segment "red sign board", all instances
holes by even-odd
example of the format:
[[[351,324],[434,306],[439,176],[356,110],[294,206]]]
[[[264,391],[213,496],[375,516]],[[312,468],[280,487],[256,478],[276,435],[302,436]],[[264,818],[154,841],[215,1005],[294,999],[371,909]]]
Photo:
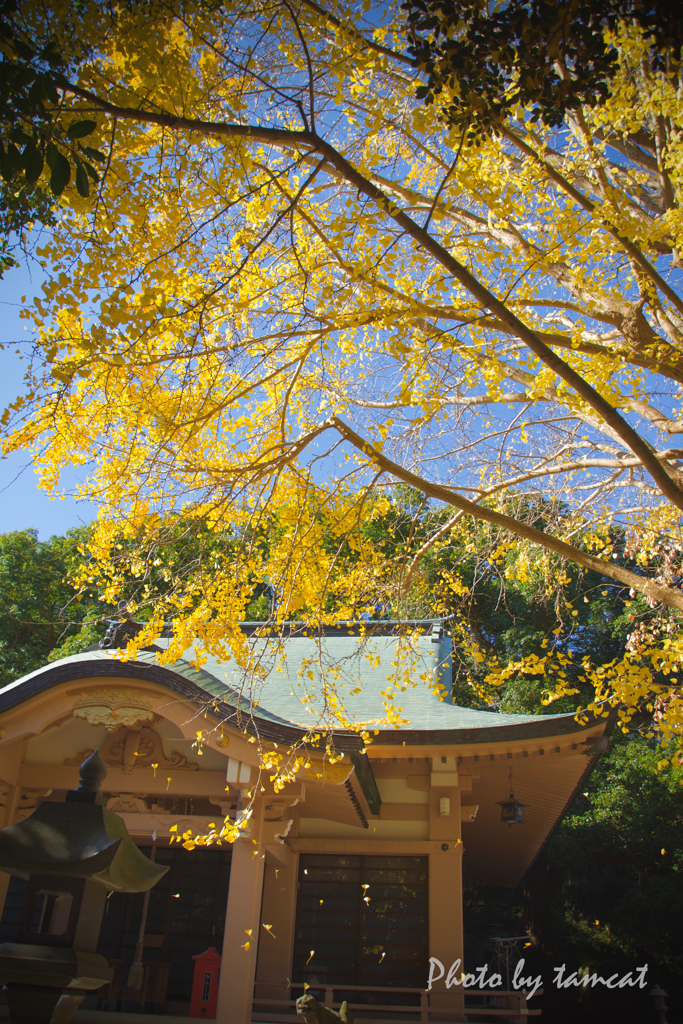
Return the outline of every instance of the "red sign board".
[[[192,958],[195,962],[193,983],[189,1016],[195,1018],[216,1019],[218,991],[220,975],[221,957],[213,946],[208,948],[205,952]]]

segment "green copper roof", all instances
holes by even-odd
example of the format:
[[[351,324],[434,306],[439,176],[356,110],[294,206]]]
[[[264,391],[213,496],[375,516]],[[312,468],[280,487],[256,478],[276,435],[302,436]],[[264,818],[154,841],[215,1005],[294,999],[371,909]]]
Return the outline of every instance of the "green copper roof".
[[[476,711],[454,705],[450,696],[452,647],[450,639],[431,635],[415,637],[408,641],[397,636],[380,635],[366,638],[356,636],[292,637],[279,643],[274,639],[251,638],[256,669],[247,674],[233,661],[222,661],[208,655],[196,680],[199,685],[217,695],[216,684],[241,697],[244,702],[256,706],[259,716],[272,717],[309,728],[339,726],[343,716],[355,724],[366,723],[372,728],[393,731],[397,728],[422,731],[475,729],[518,724],[544,719],[549,716],[509,715]],[[185,673],[187,669],[176,662],[172,669]],[[441,697],[434,692],[438,685]],[[395,721],[386,721],[390,714]]]
[[[278,728],[343,729],[344,720],[382,732],[390,743],[404,733],[430,733],[434,742],[474,742],[530,734],[554,734],[578,728],[573,715],[515,715],[469,709],[453,705],[450,695],[452,645],[437,623],[416,623],[407,635],[398,623],[367,623],[376,633],[361,637],[357,627],[334,627],[321,635],[307,636],[295,631],[277,637],[259,635],[259,624],[242,624],[253,656],[248,671],[234,661],[203,655],[200,669],[191,665],[192,650],[183,659],[159,669],[189,683],[237,710],[239,720],[254,718]],[[39,686],[42,673],[54,676],[53,686],[72,669],[84,671],[86,662],[101,661],[109,663],[107,674],[113,674],[114,651],[91,650],[50,665],[0,689],[0,707],[19,703]],[[135,662],[122,663],[121,674],[136,675],[136,664],[143,672],[158,664],[155,653],[142,651]]]

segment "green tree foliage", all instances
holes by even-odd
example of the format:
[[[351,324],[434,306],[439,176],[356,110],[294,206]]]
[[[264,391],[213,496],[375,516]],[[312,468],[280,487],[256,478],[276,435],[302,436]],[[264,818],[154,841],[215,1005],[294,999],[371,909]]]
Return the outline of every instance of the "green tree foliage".
[[[90,528],[74,529],[43,542],[39,541],[36,530],[30,529],[0,535],[0,686],[5,684],[50,662],[82,651],[101,640],[106,629],[106,618],[118,616],[116,607],[87,585],[87,544]],[[208,578],[224,544],[240,543],[232,534],[207,534],[202,523],[184,523],[169,525],[164,544],[153,550],[149,559],[139,565],[139,574],[127,579],[127,589],[136,618],[144,620],[149,613],[151,603],[170,591],[186,573],[201,564]],[[248,616],[257,622],[268,619],[271,596],[266,586],[255,587],[255,595],[248,609]],[[75,589],[72,582],[79,577],[84,584]],[[122,548],[127,538],[120,537]]]
[[[631,0],[566,0],[550,3],[544,0],[516,0],[503,4],[486,4],[472,0],[408,0],[403,5],[408,20],[409,50],[417,66],[427,73],[428,81],[418,87],[417,95],[430,103],[443,93],[448,97],[447,118],[472,136],[492,130],[520,108],[531,107],[531,117],[548,125],[560,125],[568,111],[603,103],[610,94],[610,83],[618,71],[618,51],[605,38],[605,30],[614,31],[623,20],[641,27],[652,44],[653,68],[676,74],[683,41],[683,23],[676,5],[660,0],[642,3]]]
[[[83,57],[78,48],[68,55],[60,51],[52,31],[41,28],[40,19],[33,19],[34,31],[31,35],[17,24],[20,5],[14,0],[0,0],[0,184],[0,273],[17,262],[12,255],[12,236],[19,236],[35,221],[51,227],[56,221],[56,201],[74,174],[77,191],[84,197],[89,196],[91,184],[99,183],[99,174],[94,165],[105,160],[104,154],[83,142],[96,129],[96,120],[74,117],[66,128],[60,123],[59,114],[62,86]],[[46,166],[50,169],[49,179],[42,175]]]
[[[423,618],[441,616],[454,644],[454,696],[464,706],[489,706],[506,713],[569,713],[593,699],[594,689],[586,670],[609,664],[622,655],[632,629],[653,617],[652,609],[623,586],[597,572],[583,570],[550,553],[538,552],[532,559],[500,529],[487,523],[462,520],[459,529],[446,532],[441,542],[419,556],[426,537],[432,536],[448,518],[443,509],[435,509],[418,491],[400,485],[394,489],[389,507],[380,515],[368,515],[364,533],[391,558],[397,578],[402,582],[392,589],[403,594],[403,600],[393,606],[372,608],[373,618]],[[570,512],[558,503],[514,493],[509,496],[509,514],[526,516],[543,528],[564,529]],[[634,571],[647,571],[632,560],[623,528],[614,525],[605,541],[614,563]],[[571,691],[548,704],[547,692],[554,688]],[[534,657],[537,651],[548,657],[544,662]]]
[[[452,616],[451,632],[454,640],[454,683],[459,702],[472,703],[472,690],[503,713],[569,713],[593,698],[593,687],[585,678],[586,665],[601,666],[619,657],[623,652],[633,620],[650,615],[650,610],[630,597],[628,589],[593,571],[582,571],[551,555],[528,563],[517,546],[507,544],[499,531],[473,523],[467,547],[462,540],[439,553],[427,570],[429,584],[441,597],[445,614]],[[614,547],[619,553],[619,564],[632,567],[624,552],[623,535],[615,528]],[[559,682],[559,690],[574,689],[548,706],[546,692]],[[554,653],[555,657],[544,664],[535,661],[534,652]],[[465,589],[448,586],[455,570]],[[518,667],[513,673],[501,672],[507,665]]]
[[[73,588],[66,579],[67,574],[82,557],[80,550],[86,540],[87,529],[78,528],[44,542],[38,541],[37,530],[29,529],[0,535],[0,686],[45,665],[52,651],[78,635],[78,650],[102,636],[102,628],[94,621],[105,613],[93,599],[77,601]]]
[[[559,902],[565,929],[564,941],[573,944],[579,962],[584,963],[585,951],[593,949],[592,957],[623,954],[633,959],[639,956],[656,960],[670,970],[680,970],[679,958],[683,949],[683,774],[678,758],[652,741],[636,736],[616,740],[609,755],[601,760],[551,844],[551,858],[563,876]]]

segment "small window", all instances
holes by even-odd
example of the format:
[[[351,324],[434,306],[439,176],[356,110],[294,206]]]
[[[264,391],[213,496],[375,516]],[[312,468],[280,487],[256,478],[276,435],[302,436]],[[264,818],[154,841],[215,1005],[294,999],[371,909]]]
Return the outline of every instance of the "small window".
[[[30,930],[33,934],[58,936],[64,934],[68,928],[73,902],[73,897],[72,893],[52,890],[39,890],[35,896],[34,906],[31,918]]]

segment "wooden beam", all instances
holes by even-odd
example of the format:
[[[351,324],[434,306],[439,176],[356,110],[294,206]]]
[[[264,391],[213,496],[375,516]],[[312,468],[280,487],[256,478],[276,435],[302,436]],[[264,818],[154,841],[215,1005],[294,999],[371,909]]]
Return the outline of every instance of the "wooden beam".
[[[442,851],[442,841],[418,840],[396,840],[321,838],[302,838],[285,839],[286,844],[296,852],[305,853],[362,854],[421,856],[437,853],[447,852],[457,855],[463,855],[463,843],[448,842],[448,851]]]
[[[175,769],[156,769],[156,777],[152,768],[137,768],[127,775],[119,768],[109,767],[102,788],[105,793],[126,793],[165,796],[210,797],[219,796],[225,800],[227,783],[224,773],[208,771],[183,771]],[[26,762],[20,766],[18,784],[25,789],[74,789],[79,783],[78,767]]]
[[[493,754],[493,761],[511,760],[515,761],[537,758],[541,761],[551,759],[566,758],[586,750],[586,741],[595,742],[605,733],[606,720],[586,730],[576,724],[576,731],[549,736],[494,742],[446,745],[397,745],[382,744],[380,736],[370,744],[367,751],[374,773],[377,760],[382,761],[381,768],[377,766],[376,778],[391,777],[392,768],[398,773],[402,764],[404,772],[411,757],[410,774],[419,774],[423,772],[424,759],[446,756],[458,757],[458,770],[467,765],[489,763]]]

